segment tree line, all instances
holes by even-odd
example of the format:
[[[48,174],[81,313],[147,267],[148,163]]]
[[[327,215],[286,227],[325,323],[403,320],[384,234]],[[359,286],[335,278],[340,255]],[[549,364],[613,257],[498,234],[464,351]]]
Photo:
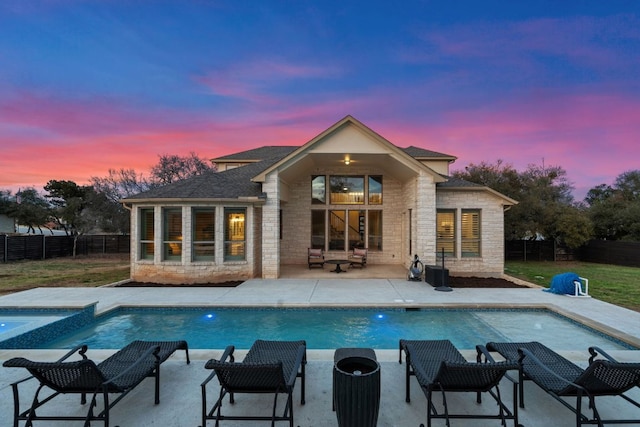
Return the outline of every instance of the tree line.
[[[584,200],[576,202],[572,195],[573,187],[567,177],[566,171],[561,166],[548,166],[531,164],[523,171],[518,171],[511,165],[499,160],[494,163],[471,164],[464,169],[453,173],[455,177],[487,186],[519,202],[505,213],[505,236],[507,240],[538,239],[554,240],[571,248],[578,248],[591,239],[640,241],[640,170],[627,171],[619,174],[612,185],[600,184],[589,190]]]
[[[29,227],[29,231],[44,227],[64,230],[67,235],[74,236],[96,232],[125,234],[130,232],[130,214],[120,202],[120,200],[156,187],[164,185],[196,175],[214,171],[215,167],[207,160],[201,158],[191,152],[188,156],[168,155],[161,155],[157,164],[150,169],[148,178],[132,169],[109,169],[107,177],[90,177],[90,185],[79,185],[73,181],[61,180],[50,180],[44,187],[44,194],[33,188],[22,189],[13,196],[9,190],[0,190],[0,213],[15,219],[18,224]]]
[[[531,164],[524,171],[518,171],[511,165],[499,160],[494,163],[481,162],[452,173],[454,177],[487,186],[519,202],[505,213],[505,236],[508,240],[539,239],[553,240],[574,249],[593,239],[640,241],[640,170],[627,171],[619,175],[612,185],[600,184],[589,190],[584,200],[576,202],[572,195],[573,187],[564,169],[559,166],[543,166]],[[19,224],[33,228],[53,224],[71,236],[95,232],[128,234],[130,227],[130,217],[120,200],[153,188],[193,176],[215,171],[215,166],[191,152],[189,156],[161,155],[157,164],[150,169],[148,178],[132,169],[109,170],[107,177],[90,177],[90,185],[79,185],[72,181],[50,180],[44,187],[44,196],[34,188],[24,189],[14,196],[7,190],[0,190],[0,213],[16,219]]]

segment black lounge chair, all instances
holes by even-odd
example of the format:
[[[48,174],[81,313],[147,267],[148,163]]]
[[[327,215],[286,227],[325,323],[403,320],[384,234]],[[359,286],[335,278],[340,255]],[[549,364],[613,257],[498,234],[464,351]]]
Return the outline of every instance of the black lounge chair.
[[[289,426],[293,427],[293,394],[296,378],[301,377],[301,404],[305,404],[305,383],[306,341],[272,341],[256,340],[244,358],[243,362],[235,363],[234,354],[235,346],[227,346],[220,360],[212,359],[205,364],[205,368],[214,370],[201,385],[202,395],[202,427],[206,426],[207,420],[215,420],[218,427],[220,420],[270,420],[273,427],[276,421],[289,421]],[[230,415],[226,416],[221,414],[221,409],[224,397],[229,394],[231,404],[235,403],[234,397],[235,393],[263,393],[274,394],[272,413],[268,416]],[[207,412],[207,405],[206,386],[212,379],[216,375],[221,386],[219,396],[211,410]],[[277,401],[279,393],[287,393],[287,399],[285,407],[281,416],[277,415]]]
[[[108,427],[110,419],[109,411],[126,395],[147,377],[155,377],[155,404],[159,403],[160,364],[178,349],[185,350],[188,364],[189,362],[188,347],[186,341],[134,341],[100,363],[88,359],[86,353],[89,348],[85,345],[79,345],[55,362],[39,362],[20,357],[5,361],[3,366],[25,368],[33,375],[12,384],[14,399],[14,427],[18,426],[20,421],[26,421],[26,426],[31,426],[36,420],[61,421],[84,421],[84,426],[89,426],[91,421],[101,421]],[[63,416],[43,415],[40,408],[59,394],[81,394],[81,404],[86,404],[86,395],[91,393],[92,397],[86,416]],[[35,392],[30,408],[20,411],[19,385],[31,379],[35,379],[41,383]],[[99,413],[94,413],[99,394],[102,394],[104,407]],[[82,357],[78,360],[68,361],[75,353]],[[120,395],[110,402],[108,394]],[[44,392],[45,387],[53,391],[49,393]],[[47,393],[43,398],[40,393]]]
[[[539,342],[499,343],[490,342],[486,346],[489,351],[494,351],[502,355],[506,360],[518,361],[520,382],[520,407],[524,408],[523,384],[525,380],[532,380],[547,393],[570,410],[576,415],[576,426],[588,425],[623,424],[640,424],[640,419],[628,420],[616,420],[602,419],[596,407],[595,397],[600,396],[617,396],[621,397],[636,407],[640,408],[640,403],[624,394],[629,390],[640,385],[640,363],[620,363],[598,347],[590,347],[588,350],[590,354],[588,367],[583,369]],[[582,402],[583,397],[588,399],[588,405],[592,413],[591,418],[583,413]],[[576,398],[575,406],[571,405],[565,398]]]
[[[477,346],[477,363],[468,362],[449,340],[400,340],[400,353],[399,362],[402,363],[402,351],[406,354],[406,402],[410,402],[410,376],[415,376],[425,395],[428,403],[427,414],[427,427],[431,426],[432,419],[446,419],[446,425],[450,427],[450,419],[499,419],[505,427],[507,420],[514,420],[514,426],[518,426],[517,391],[517,383],[506,374],[507,371],[517,369],[517,364],[508,362],[495,362],[483,346]],[[492,396],[498,405],[498,415],[489,414],[449,413],[445,392],[476,392],[476,403],[481,403],[481,393],[486,392]],[[513,408],[511,411],[502,400],[498,385],[504,376],[513,382]],[[433,391],[442,393],[443,405],[443,413],[439,413],[432,399]],[[484,362],[480,363],[483,355]]]

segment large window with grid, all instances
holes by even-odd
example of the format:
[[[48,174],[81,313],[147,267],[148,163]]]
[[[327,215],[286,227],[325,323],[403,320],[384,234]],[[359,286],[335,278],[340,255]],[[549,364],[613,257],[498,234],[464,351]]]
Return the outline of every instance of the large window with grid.
[[[163,259],[169,261],[177,261],[181,260],[182,254],[183,237],[182,230],[182,212],[181,208],[168,208],[163,210]]]
[[[214,261],[215,257],[215,209],[213,208],[194,208],[192,211],[192,257],[193,261]]]
[[[436,246],[438,255],[444,252],[444,256],[455,256],[456,250],[455,242],[456,237],[455,228],[455,210],[438,210],[436,220],[436,233],[437,237]]]
[[[480,215],[480,210],[461,210],[461,257],[481,257],[481,252]]]
[[[246,259],[246,231],[245,227],[246,217],[246,208],[224,208],[224,261],[242,261]]]
[[[139,210],[139,240],[140,244],[139,253],[139,258],[143,260],[154,260],[154,208],[144,208]]]
[[[329,175],[317,175],[311,177],[311,204],[315,205],[311,213],[311,242],[310,247],[331,250],[350,250],[355,247],[360,248],[368,248],[373,251],[382,250],[382,212],[381,208],[383,197],[383,177],[378,175]],[[316,205],[326,205],[325,209]],[[376,209],[368,209],[369,206]]]

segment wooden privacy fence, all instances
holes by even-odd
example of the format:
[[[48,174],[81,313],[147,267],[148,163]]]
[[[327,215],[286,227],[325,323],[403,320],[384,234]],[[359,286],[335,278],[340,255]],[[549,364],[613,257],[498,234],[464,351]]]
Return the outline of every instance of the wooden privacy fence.
[[[590,240],[587,245],[582,246],[579,250],[579,257],[581,261],[599,263],[636,267],[640,267],[640,242],[618,241]]]
[[[505,260],[512,261],[579,261],[636,267],[640,267],[640,242],[592,240],[578,249],[573,250],[556,244],[552,241],[506,240],[505,245]]]
[[[69,256],[73,256],[73,237],[69,236],[27,235],[12,236],[6,235],[0,235],[0,261],[5,262],[24,260],[35,260]],[[130,253],[130,237],[126,235],[85,235],[78,237],[76,254],[80,255]]]

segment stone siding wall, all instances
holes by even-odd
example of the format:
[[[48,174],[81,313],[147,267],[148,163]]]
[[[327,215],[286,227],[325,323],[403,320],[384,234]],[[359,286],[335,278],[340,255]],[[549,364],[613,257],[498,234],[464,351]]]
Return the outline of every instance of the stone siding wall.
[[[135,281],[171,284],[190,284],[244,280],[254,278],[254,248],[252,243],[254,235],[254,223],[253,206],[234,205],[225,207],[243,207],[247,208],[246,223],[246,260],[240,261],[224,261],[224,205],[213,205],[195,204],[182,207],[183,219],[183,242],[182,259],[178,261],[163,261],[162,256],[162,208],[176,206],[143,206],[147,208],[154,208],[154,234],[155,252],[153,260],[141,260],[139,254],[140,247],[134,243],[139,233],[140,222],[138,216],[139,211],[137,207],[133,209],[132,214],[131,279]],[[208,262],[204,261],[192,262],[191,208],[196,207],[210,207],[215,206],[216,211],[215,226],[215,260]]]
[[[473,276],[499,277],[503,275],[504,267],[504,208],[499,198],[487,192],[477,191],[438,191],[437,198],[438,209],[456,209],[456,230],[460,230],[461,209],[480,209],[481,226],[481,257],[460,257],[460,235],[458,231],[456,238],[456,247],[457,253],[456,257],[446,257],[444,266],[449,269],[451,274]]]

